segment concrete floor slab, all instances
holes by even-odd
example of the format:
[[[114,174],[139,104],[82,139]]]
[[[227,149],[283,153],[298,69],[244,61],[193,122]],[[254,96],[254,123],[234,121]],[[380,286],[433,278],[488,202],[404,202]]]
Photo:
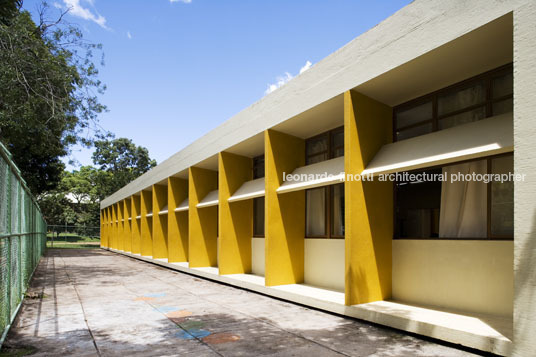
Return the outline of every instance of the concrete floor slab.
[[[167,269],[102,250],[50,249],[42,260],[31,283],[30,291],[44,294],[40,299],[26,299],[5,344],[9,346],[33,346],[37,349],[36,356],[62,355],[93,356],[306,356],[397,356],[401,355],[424,356],[469,356],[470,352],[422,339],[394,330],[308,308]]]

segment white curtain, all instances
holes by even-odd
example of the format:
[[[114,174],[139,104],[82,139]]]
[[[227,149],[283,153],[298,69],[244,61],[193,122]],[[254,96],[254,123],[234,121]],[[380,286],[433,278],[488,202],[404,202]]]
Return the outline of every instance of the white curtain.
[[[325,212],[326,204],[325,200],[326,196],[325,192],[325,188],[321,188],[317,189],[312,189],[307,191],[307,206],[306,210],[307,214],[306,221],[306,234],[308,237],[323,236],[326,234],[326,216]]]
[[[451,181],[451,175],[464,174],[487,174],[487,160],[482,160],[444,167],[442,172],[447,174],[447,180],[442,182],[441,203],[439,229],[439,237],[446,238],[483,238],[487,237],[487,184],[481,181]]]

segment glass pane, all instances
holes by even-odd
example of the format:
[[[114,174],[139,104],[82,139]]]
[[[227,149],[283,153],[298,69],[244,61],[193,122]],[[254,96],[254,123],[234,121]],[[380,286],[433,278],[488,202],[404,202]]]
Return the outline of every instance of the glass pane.
[[[510,73],[503,76],[493,79],[492,84],[492,94],[493,98],[499,98],[513,93],[513,75],[514,74]]]
[[[323,135],[309,139],[306,142],[306,155],[309,156],[323,152],[327,151],[328,149],[328,138],[327,134]]]
[[[331,187],[331,198],[332,202],[331,217],[331,233],[332,237],[344,237],[345,231],[345,213],[344,190],[344,184],[338,184]]]
[[[402,128],[406,126],[418,123],[423,121],[432,119],[432,102],[430,101],[412,108],[397,112],[396,115],[396,128]]]
[[[466,108],[470,106],[485,102],[485,89],[483,83],[479,83],[479,84],[466,88],[456,91],[452,93],[441,96],[438,99],[438,115],[442,115]]]
[[[263,156],[257,157],[253,159],[253,177],[254,179],[261,178],[265,176],[265,171],[264,154]]]
[[[312,164],[328,160],[328,154],[327,152],[325,153],[312,156],[308,156],[306,161],[306,165]]]
[[[332,152],[332,158],[336,158],[339,157],[344,156],[344,147],[339,147],[341,148],[333,149]]]
[[[264,197],[254,198],[254,223],[253,227],[254,231],[254,236],[265,236],[265,201]]]
[[[344,155],[344,130],[342,129],[337,129],[331,133],[331,145],[332,149],[331,158],[334,158],[339,157]]]
[[[488,170],[488,164],[487,160],[480,160],[476,161],[471,161],[446,166],[442,168],[442,172],[447,179],[441,184],[441,196],[440,217],[439,238],[486,238],[488,234],[488,185],[477,175],[485,175]],[[457,179],[462,175],[469,175],[475,177],[475,179]]]
[[[498,115],[510,112],[514,111],[513,110],[513,99],[511,98],[509,99],[504,100],[494,103],[493,102],[492,109],[493,115]]]
[[[426,134],[432,132],[432,125],[433,124],[430,123],[423,125],[404,130],[397,132],[397,141],[399,141]]]
[[[486,115],[485,111],[485,107],[481,107],[476,109],[441,119],[440,118],[438,122],[440,130],[468,123],[476,121],[483,119]]]
[[[421,182],[397,182],[396,187],[396,231],[399,238],[431,238],[439,236],[439,212],[441,201],[441,182],[428,180]],[[426,171],[428,175],[440,174],[441,170],[434,170]]]
[[[322,237],[326,235],[326,187],[321,188],[306,190],[306,237]]]
[[[504,183],[493,181],[491,185],[491,234],[494,236],[502,236],[513,237],[513,229],[514,225],[513,220],[513,211],[514,183],[513,181],[503,182]],[[505,156],[493,159],[492,160],[492,174],[507,174],[513,171],[513,156]]]

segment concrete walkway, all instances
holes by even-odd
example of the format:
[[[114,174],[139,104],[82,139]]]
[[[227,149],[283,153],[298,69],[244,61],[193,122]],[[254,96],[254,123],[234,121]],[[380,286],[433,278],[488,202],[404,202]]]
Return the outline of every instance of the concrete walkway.
[[[120,356],[333,356],[466,356],[470,353],[424,340],[392,330],[314,310],[268,297],[179,273],[102,250],[63,249],[50,249],[41,262],[32,283],[29,295],[36,298],[27,298],[6,342],[10,346],[32,346],[38,350],[35,355]]]

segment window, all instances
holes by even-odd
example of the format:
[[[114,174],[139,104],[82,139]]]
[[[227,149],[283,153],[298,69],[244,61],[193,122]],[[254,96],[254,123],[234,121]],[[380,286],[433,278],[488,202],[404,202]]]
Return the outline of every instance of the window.
[[[395,187],[395,238],[410,238],[414,239],[425,238],[460,239],[513,239],[513,181],[500,182],[496,181],[486,182],[482,180],[460,180],[452,182],[449,178],[453,175],[506,174],[513,172],[513,155],[509,154],[487,158],[482,160],[474,160],[428,170],[411,172],[427,175],[428,179],[435,175],[443,175],[443,181],[427,179],[419,182],[397,181]]]
[[[265,176],[265,164],[264,155],[263,155],[253,158],[253,179],[256,179],[261,178]]]
[[[253,198],[253,217],[254,215],[253,224],[253,233],[254,237],[265,237],[265,198],[263,197]]]
[[[344,212],[345,207],[344,198],[344,184],[339,184],[326,187],[317,188],[306,190],[306,237],[311,238],[344,238]]]
[[[394,126],[393,140],[398,141],[468,123],[512,111],[513,105],[513,84],[512,63],[491,71],[400,105],[394,108],[393,116]]]
[[[312,164],[342,156],[344,155],[344,127],[339,127],[306,140],[306,165]]]
[[[265,237],[265,198],[263,197],[253,198],[253,233],[254,237]],[[261,178],[265,176],[265,166],[264,155],[263,155],[253,158],[253,178],[256,179]]]

